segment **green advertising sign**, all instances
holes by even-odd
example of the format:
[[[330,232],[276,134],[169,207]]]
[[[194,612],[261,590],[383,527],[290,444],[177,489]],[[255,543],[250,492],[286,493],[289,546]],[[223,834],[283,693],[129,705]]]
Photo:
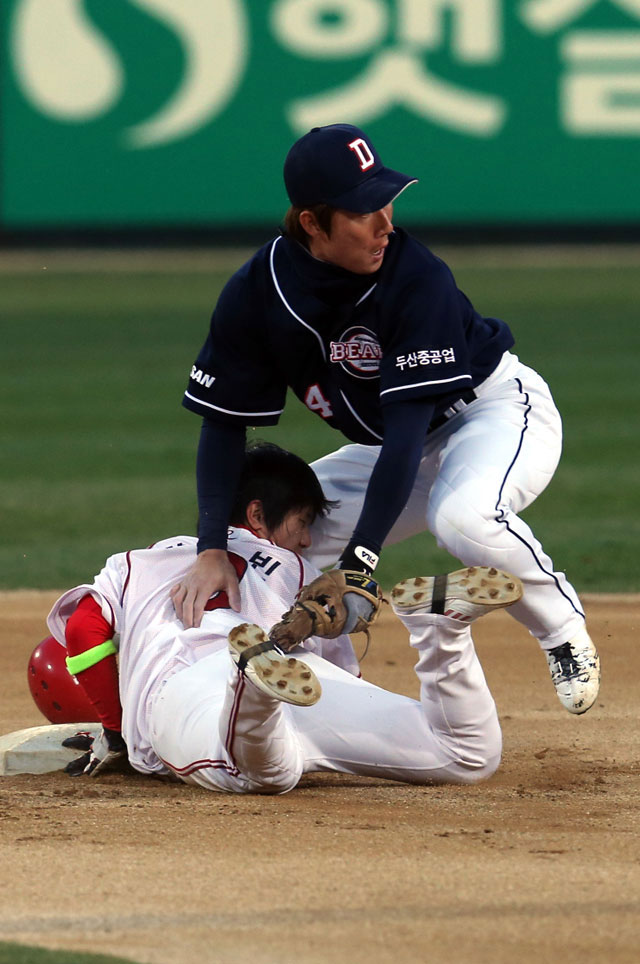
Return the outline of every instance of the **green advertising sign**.
[[[366,128],[386,163],[421,179],[400,202],[404,220],[446,223],[627,223],[640,221],[640,0],[2,0],[3,35],[1,141],[1,224],[6,228],[61,226],[237,225],[278,221],[287,205],[281,174],[283,158],[292,141],[312,126],[345,121]]]

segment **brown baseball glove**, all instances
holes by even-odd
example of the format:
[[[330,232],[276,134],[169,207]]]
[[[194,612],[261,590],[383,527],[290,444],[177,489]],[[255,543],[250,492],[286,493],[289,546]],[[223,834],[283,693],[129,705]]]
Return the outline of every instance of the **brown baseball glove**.
[[[378,583],[365,573],[347,570],[333,569],[320,575],[298,593],[294,604],[271,629],[269,637],[286,651],[313,635],[332,639],[344,633],[368,632],[370,626],[378,614],[382,600],[382,594]]]

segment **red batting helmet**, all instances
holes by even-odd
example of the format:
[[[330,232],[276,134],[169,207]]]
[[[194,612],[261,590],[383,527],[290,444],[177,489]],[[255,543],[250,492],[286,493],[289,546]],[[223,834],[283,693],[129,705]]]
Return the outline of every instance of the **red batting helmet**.
[[[97,713],[77,679],[68,672],[65,662],[67,651],[53,636],[48,636],[33,651],[28,664],[28,682],[30,690],[36,704],[45,717],[52,723],[100,722]]]

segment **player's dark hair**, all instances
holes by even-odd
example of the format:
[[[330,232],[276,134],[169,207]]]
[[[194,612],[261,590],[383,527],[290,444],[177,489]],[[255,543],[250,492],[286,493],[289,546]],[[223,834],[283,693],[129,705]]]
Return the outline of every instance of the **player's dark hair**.
[[[283,233],[290,238],[297,241],[308,249],[310,238],[300,222],[300,215],[302,211],[307,210],[313,214],[320,229],[330,236],[331,232],[333,214],[336,208],[326,204],[321,204],[302,206],[291,206],[285,215],[282,227]]]
[[[257,441],[247,445],[243,467],[230,517],[230,524],[235,525],[244,525],[247,507],[251,501],[259,499],[262,505],[265,526],[272,531],[280,525],[289,512],[308,508],[312,510],[314,517],[324,517],[332,506],[337,504],[326,499],[320,484],[313,470],[304,460],[272,443]]]

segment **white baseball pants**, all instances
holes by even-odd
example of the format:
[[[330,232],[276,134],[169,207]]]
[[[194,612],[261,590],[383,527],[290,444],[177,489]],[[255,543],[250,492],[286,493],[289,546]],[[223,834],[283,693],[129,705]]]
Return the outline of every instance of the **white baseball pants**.
[[[466,626],[444,616],[445,631],[434,646],[432,626],[436,617],[442,626],[442,617],[416,614],[401,617],[410,632],[410,643],[419,653],[416,671],[420,686],[419,701],[385,690],[353,676],[316,655],[299,650],[295,653],[315,670],[324,691],[318,703],[305,709],[285,704],[263,693],[238,673],[227,651],[217,652],[169,678],[154,698],[150,716],[150,731],[154,752],[183,780],[214,790],[241,793],[283,793],[295,787],[305,772],[328,771],[392,779],[415,784],[446,783],[470,784],[489,777],[497,769],[501,752],[501,734],[495,706]]]
[[[494,566],[516,575],[524,584],[524,597],[508,611],[538,639],[542,649],[549,649],[572,638],[585,622],[578,596],[562,572],[555,571],[551,560],[527,524],[518,515],[546,488],[558,465],[562,444],[561,420],[547,385],[535,371],[521,364],[516,356],[506,352],[497,370],[476,389],[478,399],[427,437],[417,478],[411,497],[384,544],[389,545],[429,530],[439,545],[466,565]],[[327,518],[317,520],[312,530],[313,544],[307,555],[320,568],[335,564],[355,528],[379,447],[350,444],[312,463],[327,498],[341,503]],[[398,574],[400,578],[429,574],[417,571]]]

